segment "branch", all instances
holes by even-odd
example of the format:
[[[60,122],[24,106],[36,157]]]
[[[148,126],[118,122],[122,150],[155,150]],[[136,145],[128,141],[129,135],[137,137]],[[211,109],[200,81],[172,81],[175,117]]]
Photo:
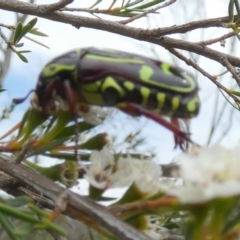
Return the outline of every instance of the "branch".
[[[224,56],[223,56],[221,60],[222,65],[226,67],[227,68],[229,72],[231,72],[232,75],[236,81],[238,85],[239,87],[240,85],[240,78],[238,74],[237,75],[236,71],[233,66],[229,63],[228,59]]]
[[[50,12],[48,13],[53,12],[65,7],[67,5],[73,2],[75,0],[60,0],[56,3],[50,4],[40,5],[43,7],[45,7],[45,11]]]
[[[220,42],[227,39],[228,38],[232,37],[236,35],[234,32],[230,32],[230,33],[224,35],[220,37],[212,39],[205,41],[198,42],[198,44],[203,45],[203,46],[210,45],[215,43]]]
[[[59,202],[62,207],[63,200],[66,200],[66,211],[74,212],[84,216],[93,220],[100,225],[110,231],[121,239],[126,240],[149,240],[149,238],[132,227],[118,219],[110,213],[110,211],[104,207],[99,205],[88,199],[70,191],[53,182],[45,177],[20,164],[13,163],[12,159],[4,155],[0,155],[0,170],[1,170],[16,178],[40,192],[52,200],[59,205]]]
[[[84,17],[74,15],[66,13],[56,12],[49,15],[48,12],[49,4],[44,5],[40,5],[22,2],[14,0],[10,0],[6,1],[4,0],[0,0],[0,8],[4,10],[23,13],[24,14],[28,14],[37,16],[45,18],[51,20],[71,24],[75,26],[80,26],[99,29],[99,30],[103,30],[113,32],[114,27],[118,27],[119,32],[121,24],[112,21],[102,20]],[[219,17],[221,18],[206,19],[208,20],[193,21],[193,22],[181,25],[168,27],[164,28],[159,28],[151,30],[142,30],[141,33],[143,34],[147,34],[148,36],[157,37],[168,34],[185,33],[199,28],[218,27],[222,27],[222,23],[227,23],[230,19],[227,17]],[[109,24],[109,28],[105,29]],[[132,30],[136,29],[128,27]]]
[[[83,27],[92,28],[109,32],[114,33],[133,38],[139,40],[154,43],[166,48],[176,48],[192,52],[198,54],[216,61],[222,64],[221,61],[222,57],[226,57],[230,63],[234,66],[240,67],[240,59],[230,55],[219,52],[203,46],[199,44],[167,37],[153,37],[156,30],[150,30],[138,29],[131,27],[115,22],[106,20],[102,20],[78,16],[66,13],[58,12],[54,12],[50,14],[46,11],[46,7],[39,5],[22,2],[11,0],[6,1],[0,0],[0,8],[5,10],[12,11],[20,12],[20,13],[33,15],[47,19],[72,25],[78,28]],[[178,29],[184,28],[184,31],[181,31],[182,33],[188,31],[201,27],[207,27],[220,26],[222,22],[227,22],[228,17],[223,18],[213,19],[208,20],[200,21],[193,22],[188,24],[188,27],[182,25],[170,28],[173,30],[171,33],[175,33],[179,32]],[[164,31],[159,35],[166,34]],[[157,30],[162,31],[162,28]]]

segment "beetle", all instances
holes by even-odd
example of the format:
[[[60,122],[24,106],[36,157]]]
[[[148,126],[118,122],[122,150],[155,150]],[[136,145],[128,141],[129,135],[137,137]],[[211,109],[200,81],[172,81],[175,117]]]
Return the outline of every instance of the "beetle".
[[[179,118],[186,119],[194,117],[198,114],[200,106],[197,81],[188,73],[182,69],[164,62],[156,60],[143,56],[131,53],[108,49],[100,49],[89,47],[74,50],[64,54],[54,59],[44,67],[39,76],[34,96],[33,105],[45,114],[50,114],[49,107],[54,100],[59,101],[59,99],[67,104],[67,109],[72,113],[74,117],[78,116],[78,110],[79,103],[83,103],[91,105],[115,107],[130,115],[137,116],[143,115],[161,124],[173,132],[177,138],[183,139],[191,141],[188,135],[176,126],[162,118],[161,115],[170,117],[174,119]]]

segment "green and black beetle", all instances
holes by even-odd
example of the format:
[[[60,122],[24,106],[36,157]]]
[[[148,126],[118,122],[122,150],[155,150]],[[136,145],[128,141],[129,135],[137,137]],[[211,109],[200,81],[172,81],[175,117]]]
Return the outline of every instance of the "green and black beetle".
[[[40,74],[35,91],[34,105],[46,114],[51,114],[47,111],[53,101],[61,101],[66,103],[67,109],[76,117],[79,111],[78,104],[81,103],[92,105],[116,107],[121,110],[133,116],[144,115],[163,125],[172,131],[175,135],[189,140],[188,136],[177,127],[163,119],[160,115],[168,116],[172,118],[181,118],[185,119],[194,117],[198,114],[200,105],[198,94],[198,85],[196,80],[189,74],[185,71],[169,64],[139,55],[115,50],[105,49],[100,49],[90,47],[71,51],[56,58],[47,64],[43,69]]]

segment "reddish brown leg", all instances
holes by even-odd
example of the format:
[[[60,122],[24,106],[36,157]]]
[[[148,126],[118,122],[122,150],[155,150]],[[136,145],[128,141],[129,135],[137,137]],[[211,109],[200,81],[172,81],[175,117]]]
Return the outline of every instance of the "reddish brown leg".
[[[76,161],[78,161],[78,134],[79,136],[78,122],[77,118],[78,118],[76,107],[77,103],[76,102],[74,91],[72,89],[68,80],[65,80],[63,86],[64,84],[65,90],[65,92],[69,109],[72,114],[73,114],[75,125],[75,153]]]
[[[183,146],[186,144],[185,143],[184,139],[179,137],[179,136],[174,133],[175,148],[177,148],[178,146],[183,150],[187,148]],[[176,118],[171,118],[171,123],[179,129],[180,129],[180,123],[178,119]],[[185,134],[187,134],[186,132]]]
[[[175,124],[177,119],[175,119],[173,123],[169,122],[160,116],[156,114],[137,105],[130,103],[126,103],[123,107],[119,107],[120,109],[130,115],[134,116],[138,116],[142,115],[147,117],[151,119],[160,124],[172,132],[173,132],[176,146],[179,146],[183,150],[184,140],[188,142],[193,143],[189,136],[189,134],[184,132],[179,128],[179,124]]]

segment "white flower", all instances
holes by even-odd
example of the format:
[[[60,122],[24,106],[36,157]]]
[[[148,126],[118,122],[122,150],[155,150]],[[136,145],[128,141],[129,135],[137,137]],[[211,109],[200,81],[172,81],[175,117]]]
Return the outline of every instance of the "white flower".
[[[126,158],[121,157],[115,162],[114,156],[112,152],[108,147],[104,147],[102,151],[93,151],[91,155],[90,160],[92,164],[89,169],[86,169],[85,179],[92,185],[96,187],[96,188],[105,189],[112,187],[122,187],[127,186],[131,182],[132,178],[131,166]]]
[[[144,160],[140,160],[130,159],[129,161],[132,166],[132,171],[133,177],[132,182],[133,180],[141,192],[146,194],[147,195],[153,194],[159,191],[159,180],[161,176],[162,172],[161,167],[154,162],[152,161]]]
[[[168,194],[176,197],[183,203],[201,203],[219,197],[229,197],[237,195],[240,195],[240,153],[239,148],[232,150],[228,150],[216,145],[215,147],[199,149],[193,153],[179,155],[179,166],[180,167],[179,174],[183,181],[183,185],[166,185],[160,187]]]
[[[146,194],[150,192],[155,192],[158,187],[158,181],[161,175],[161,170],[159,166],[155,163],[150,161],[143,161],[129,157],[126,158],[120,157],[118,159],[114,159],[114,155],[107,146],[101,151],[94,151],[91,155],[90,160],[93,164],[86,171],[85,179],[92,185],[98,188],[103,189],[111,188],[116,187],[126,187],[135,182],[141,191]]]

